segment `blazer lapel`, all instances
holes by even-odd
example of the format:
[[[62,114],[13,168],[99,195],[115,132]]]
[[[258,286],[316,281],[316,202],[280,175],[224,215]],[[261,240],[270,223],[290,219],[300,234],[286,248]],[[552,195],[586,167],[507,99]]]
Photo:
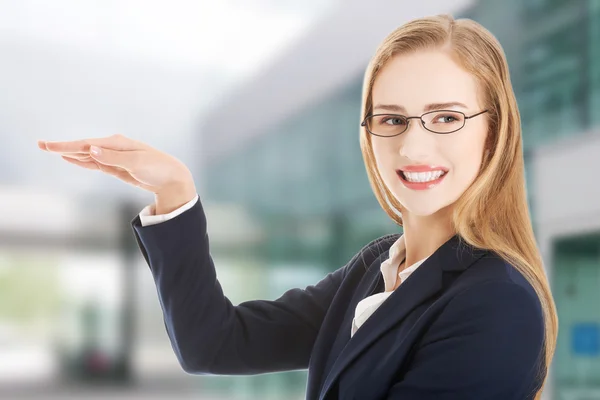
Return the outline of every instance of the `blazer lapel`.
[[[364,323],[350,339],[350,329],[341,333],[345,339],[346,343],[330,369],[321,391],[320,399],[324,399],[335,381],[349,364],[365,351],[381,336],[400,322],[416,307],[441,290],[443,285],[443,271],[460,271],[465,269],[484,254],[484,250],[474,249],[462,241],[458,235],[454,235],[431,255],[428,259],[415,270],[406,281],[399,286]],[[376,275],[375,282],[369,285],[369,290],[363,298],[371,294],[384,290],[381,272]],[[345,323],[343,329],[347,328]],[[371,290],[376,287],[375,291]]]
[[[344,316],[338,315],[342,322],[336,322],[334,326],[340,326],[344,331],[337,334],[324,337],[321,341],[328,341],[320,344],[323,348],[332,349],[328,352],[315,352],[311,358],[309,366],[307,399],[317,399],[324,381],[325,374],[330,370],[335,357],[339,354],[350,338],[350,333],[352,320],[354,313],[349,311],[358,305],[358,301],[370,295],[384,290],[384,282],[383,277],[379,269],[380,263],[388,257],[389,249],[377,256],[378,260],[373,265],[374,271],[369,273],[362,278],[368,280],[360,283],[350,302],[350,306],[344,304],[348,309]],[[322,328],[326,330],[331,328],[323,326]]]

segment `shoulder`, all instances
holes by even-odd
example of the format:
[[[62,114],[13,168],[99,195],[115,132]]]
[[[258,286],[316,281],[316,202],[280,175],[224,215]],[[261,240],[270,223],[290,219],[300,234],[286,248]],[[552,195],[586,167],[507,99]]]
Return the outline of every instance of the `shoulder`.
[[[523,390],[529,390],[530,385],[540,385],[545,375],[544,351],[545,329],[541,309],[536,299],[521,286],[510,281],[494,279],[473,284],[450,297],[444,305],[434,310],[432,318],[415,346],[415,357],[413,363],[413,377],[418,369],[424,385],[428,384],[427,377],[435,374],[441,378],[436,384],[451,387],[459,381],[462,388],[469,387],[473,392],[489,394],[494,393],[493,398],[526,398],[521,396]]]
[[[537,295],[529,283],[525,285],[508,280],[489,280],[468,286],[454,296],[450,303],[465,305],[475,309],[486,309],[490,311],[497,311],[496,315],[511,318],[521,313],[531,318],[541,316],[542,314],[541,304]]]
[[[538,360],[542,352],[545,335],[544,315],[538,297],[522,286],[508,280],[489,280],[471,285],[453,296],[440,311],[432,325],[423,343],[425,345],[449,338],[463,338],[471,343],[474,347],[493,355],[498,360],[502,360],[506,355],[530,364]]]
[[[518,292],[520,296],[524,296],[534,305],[539,305],[539,298],[532,285],[518,269],[513,265],[494,252],[489,252],[462,274],[459,285],[462,296],[475,296],[481,294],[485,294],[487,288],[495,289],[496,296],[505,295],[509,295],[513,292]]]
[[[486,281],[475,283],[463,289],[452,297],[441,312],[435,324],[443,330],[446,328],[451,330],[463,328],[463,332],[478,332],[491,342],[499,344],[499,341],[507,341],[506,348],[518,348],[525,352],[524,347],[529,347],[532,356],[540,351],[544,339],[545,329],[543,310],[538,296],[530,285],[522,285],[506,279],[502,280],[494,279]]]
[[[510,262],[492,250],[484,252],[483,256],[465,270],[456,275],[438,303],[440,307],[440,325],[451,324],[464,320],[465,325],[475,326],[479,329],[497,332],[512,330],[511,336],[519,330],[534,343],[544,336],[545,328],[544,313],[540,299],[533,286],[525,277],[523,273]]]

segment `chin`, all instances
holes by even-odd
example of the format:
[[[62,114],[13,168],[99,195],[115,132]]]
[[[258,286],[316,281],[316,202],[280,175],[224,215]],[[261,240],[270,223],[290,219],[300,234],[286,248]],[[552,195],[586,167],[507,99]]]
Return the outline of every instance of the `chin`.
[[[433,215],[437,213],[442,208],[438,207],[427,207],[419,206],[417,207],[405,207],[406,210],[410,215],[414,216],[425,217]]]
[[[431,216],[440,212],[446,209],[447,205],[446,204],[421,202],[407,202],[399,201],[402,205],[406,213],[410,214],[411,216],[415,216],[424,217]]]

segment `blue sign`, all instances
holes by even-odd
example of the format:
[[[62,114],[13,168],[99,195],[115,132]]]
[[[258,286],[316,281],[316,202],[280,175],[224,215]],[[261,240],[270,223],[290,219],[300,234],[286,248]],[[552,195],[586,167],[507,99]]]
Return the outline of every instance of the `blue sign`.
[[[600,355],[600,323],[578,323],[573,325],[572,324],[571,341],[571,345],[573,354],[578,356],[595,357]]]

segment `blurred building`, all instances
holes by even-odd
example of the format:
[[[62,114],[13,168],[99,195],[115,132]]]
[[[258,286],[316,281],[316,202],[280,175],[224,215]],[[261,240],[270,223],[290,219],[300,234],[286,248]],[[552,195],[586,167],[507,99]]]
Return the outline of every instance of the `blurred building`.
[[[472,3],[456,4],[453,10],[435,2],[411,3],[411,15],[402,15],[397,3],[385,2],[386,11],[356,15],[352,7],[340,7],[337,19],[314,27],[313,32],[290,49],[254,80],[239,88],[215,108],[206,125],[202,126],[206,185],[202,192],[206,202],[232,203],[254,217],[264,233],[263,240],[239,251],[252,251],[275,271],[280,264],[311,265],[326,271],[337,269],[370,240],[397,229],[381,209],[370,189],[359,147],[358,132],[363,74],[368,60],[381,39],[398,25],[416,16],[449,12],[477,20],[495,34],[505,48],[522,116],[529,201],[536,233],[552,283],[561,319],[559,345],[546,398],[600,398],[600,191],[596,183],[595,161],[600,153],[600,40],[600,1],[535,0],[502,2],[483,0]],[[361,29],[361,20],[369,29]]]
[[[574,2],[562,0],[525,2],[522,12],[523,38],[521,56],[518,60],[521,78],[518,96],[523,118],[524,138],[529,165],[529,189],[537,238],[550,276],[559,317],[559,339],[552,374],[556,398],[600,398],[600,263],[600,190],[596,183],[595,164],[600,152],[600,49],[600,2],[594,0]]]

